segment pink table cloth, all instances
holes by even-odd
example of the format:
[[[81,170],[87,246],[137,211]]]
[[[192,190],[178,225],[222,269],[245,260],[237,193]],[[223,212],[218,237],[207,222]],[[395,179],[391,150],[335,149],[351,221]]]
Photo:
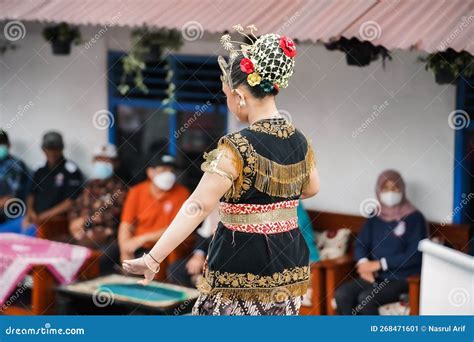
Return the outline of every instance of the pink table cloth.
[[[8,233],[2,233],[0,236],[0,307],[7,300],[9,296],[34,265],[43,265],[47,267],[60,284],[67,284],[73,281],[77,273],[91,253],[88,248],[31,237],[18,234]]]

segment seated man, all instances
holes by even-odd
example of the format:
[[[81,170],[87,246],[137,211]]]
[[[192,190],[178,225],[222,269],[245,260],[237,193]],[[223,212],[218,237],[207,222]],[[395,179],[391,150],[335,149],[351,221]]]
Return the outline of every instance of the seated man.
[[[42,148],[46,157],[46,164],[38,169],[34,174],[32,188],[31,192],[27,199],[27,214],[23,222],[23,227],[33,226],[37,226],[43,223],[58,219],[66,219],[67,212],[71,209],[73,202],[81,193],[83,182],[83,177],[81,172],[76,164],[66,159],[63,155],[64,144],[62,137],[58,132],[47,132],[43,137]]]
[[[21,225],[14,221],[21,222],[26,206],[24,203],[30,180],[29,172],[23,161],[9,154],[10,142],[6,131],[0,130],[0,232],[13,232],[17,233],[34,234],[34,230],[26,231],[21,231]]]
[[[93,172],[91,178],[87,183],[84,190],[74,203],[72,208],[69,213],[69,229],[77,244],[92,248],[106,250],[110,243],[116,240],[122,207],[127,189],[124,183],[119,178],[115,176],[114,171],[118,164],[117,155],[117,151],[114,145],[107,144],[100,147],[94,151],[93,166]],[[101,270],[107,272],[104,268],[105,264],[101,263]]]
[[[175,158],[167,154],[154,154],[149,157],[146,170],[147,180],[136,185],[130,189],[126,198],[122,214],[118,238],[120,258],[121,261],[143,255],[144,252],[152,248],[154,244],[161,236],[191,193],[183,186],[175,183],[176,178],[175,171]]]
[[[381,208],[368,219],[356,240],[354,257],[357,262],[357,271],[360,277],[343,284],[336,290],[335,299],[338,313],[344,315],[378,315],[378,308],[386,304],[399,301],[400,295],[408,292],[408,284],[406,278],[411,275],[419,274],[421,269],[421,254],[418,250],[418,243],[427,236],[427,224],[422,214],[406,199],[405,184],[398,171],[387,170],[379,176],[376,187],[376,194]]]

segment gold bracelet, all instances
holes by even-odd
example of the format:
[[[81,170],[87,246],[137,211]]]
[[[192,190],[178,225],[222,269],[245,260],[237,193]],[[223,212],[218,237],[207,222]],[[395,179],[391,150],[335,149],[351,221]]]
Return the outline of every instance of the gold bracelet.
[[[159,273],[160,269],[160,264],[161,263],[157,262],[158,264],[157,268],[158,269],[154,270],[150,267],[146,261],[146,260],[145,256],[148,255],[156,262],[156,261],[150,254],[144,253],[142,257],[144,261],[145,264],[149,270],[155,274]]]

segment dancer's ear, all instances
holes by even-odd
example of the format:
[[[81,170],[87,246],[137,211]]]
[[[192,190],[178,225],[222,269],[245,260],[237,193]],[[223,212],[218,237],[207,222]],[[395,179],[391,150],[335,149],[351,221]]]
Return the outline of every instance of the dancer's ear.
[[[245,96],[243,92],[239,89],[233,89],[233,93],[236,97],[236,101],[239,105],[239,107],[244,107],[246,104]]]

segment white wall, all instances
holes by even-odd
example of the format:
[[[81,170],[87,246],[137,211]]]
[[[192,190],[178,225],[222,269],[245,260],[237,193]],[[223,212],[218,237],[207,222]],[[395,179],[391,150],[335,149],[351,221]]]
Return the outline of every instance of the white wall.
[[[296,70],[289,87],[278,96],[279,107],[289,112],[295,125],[300,128],[312,139],[316,152],[322,187],[318,196],[305,202],[308,208],[347,213],[359,213],[359,205],[364,199],[374,196],[374,186],[378,173],[387,167],[400,170],[407,182],[409,197],[431,220],[443,220],[452,210],[454,133],[448,125],[448,115],[455,107],[455,87],[436,85],[432,75],[425,71],[422,63],[417,62],[418,53],[396,50],[393,60],[386,63],[386,71],[378,61],[364,68],[348,67],[341,52],[327,51],[323,46],[303,44],[299,48]],[[43,132],[49,129],[57,129],[63,132],[66,139],[66,154],[87,171],[93,147],[107,140],[107,131],[96,129],[92,122],[93,113],[107,108],[106,58],[108,49],[120,50],[128,47],[128,29],[111,29],[89,48],[75,47],[69,57],[51,56],[50,46],[40,37],[41,27],[36,24],[27,26],[27,36],[18,43],[19,49],[0,57],[0,123],[3,127],[17,117],[9,131],[13,141],[13,152],[25,159],[31,165],[41,161],[40,139]],[[219,48],[218,37],[205,35],[200,41],[187,43],[179,53],[208,54],[223,53]],[[99,31],[101,27],[86,27],[81,30],[86,41]],[[34,103],[29,109],[18,115],[18,106],[24,107],[30,101]],[[231,120],[231,131],[239,126]]]
[[[359,213],[359,205],[365,198],[373,197],[376,178],[383,169],[392,168],[399,170],[406,180],[409,198],[429,219],[440,220],[446,217],[452,210],[454,132],[448,125],[448,115],[455,107],[455,88],[451,86],[440,86],[435,83],[432,75],[424,70],[424,65],[417,61],[418,54],[413,52],[395,51],[392,61],[388,61],[384,72],[380,61],[363,68],[348,66],[342,53],[328,50],[320,46],[309,46],[300,49],[295,75],[288,90],[282,92],[279,102],[282,108],[289,111],[294,123],[313,139],[321,180],[321,191],[318,196],[307,201],[309,207],[338,212]]]
[[[41,36],[41,27],[37,25],[27,25],[25,38],[16,43],[17,47],[16,51],[9,51],[2,57],[0,65],[0,123],[2,127],[7,127],[13,147],[13,153],[22,158],[33,168],[44,161],[40,146],[43,132],[54,129],[62,132],[65,140],[65,155],[78,163],[86,172],[90,164],[92,148],[107,140],[107,131],[95,128],[91,118],[96,111],[107,109],[107,82],[104,74],[106,66],[106,53],[105,44],[94,44],[89,50],[73,48],[70,56],[53,56],[50,45]]]

